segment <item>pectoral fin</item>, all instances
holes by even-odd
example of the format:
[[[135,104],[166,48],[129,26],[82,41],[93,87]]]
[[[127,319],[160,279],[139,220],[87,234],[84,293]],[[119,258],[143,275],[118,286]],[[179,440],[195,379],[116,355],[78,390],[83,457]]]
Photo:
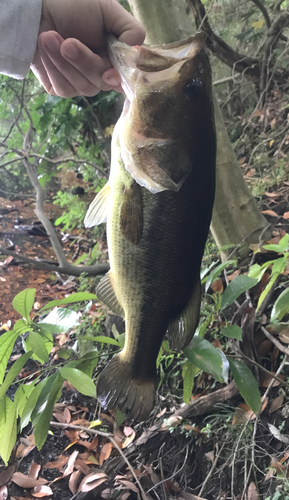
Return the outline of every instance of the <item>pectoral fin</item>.
[[[181,350],[189,344],[198,325],[199,319],[201,299],[201,291],[200,280],[198,279],[191,296],[185,308],[180,315],[175,318],[170,324],[168,328],[167,332],[170,348],[174,350]]]
[[[98,285],[96,290],[96,294],[100,300],[106,304],[114,313],[124,317],[124,311],[117,298],[113,287],[112,278],[110,270],[100,281]]]
[[[133,244],[136,245],[140,242],[142,236],[143,228],[143,209],[142,196],[140,188],[138,184],[134,180],[129,187],[123,185],[123,200],[120,211],[120,225],[121,231],[124,237]]]
[[[90,205],[84,220],[85,227],[90,227],[106,222],[107,218],[107,209],[109,201],[110,193],[110,185],[111,184],[107,183],[96,196]]]

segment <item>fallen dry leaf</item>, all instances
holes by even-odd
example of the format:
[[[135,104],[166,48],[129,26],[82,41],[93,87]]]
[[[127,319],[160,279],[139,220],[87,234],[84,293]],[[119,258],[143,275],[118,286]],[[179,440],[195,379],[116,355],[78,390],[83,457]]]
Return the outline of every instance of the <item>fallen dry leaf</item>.
[[[33,449],[35,446],[35,442],[34,435],[32,434],[26,438],[20,438],[20,444],[17,449],[16,452],[16,458],[19,458],[27,456]]]
[[[96,448],[98,445],[98,437],[99,436],[95,435],[91,442],[88,444],[90,444],[89,448],[91,451],[96,449]]]
[[[93,473],[90,475],[85,477],[80,484],[79,489],[78,487],[78,492],[86,492],[91,490],[97,487],[107,480],[107,475],[104,473]]]
[[[161,412],[157,414],[157,418],[159,418],[165,414],[167,409],[165,406]]]
[[[38,479],[28,478],[30,477],[26,476],[20,472],[15,472],[12,477],[12,481],[15,483],[19,486],[25,488],[33,488],[33,487],[45,485],[48,481],[42,478]]]
[[[74,496],[76,493],[78,484],[81,473],[81,471],[77,470],[72,473],[69,479],[68,485],[71,492]]]
[[[251,482],[248,488],[247,497],[248,500],[259,500],[259,495],[256,486],[254,482]]]
[[[222,293],[223,291],[223,283],[221,278],[220,278],[211,283],[210,288],[211,290],[212,288],[213,293],[219,292]]]
[[[282,405],[284,400],[284,396],[283,395],[279,395],[279,396],[275,398],[272,402],[270,406],[269,411],[270,414],[278,410]]]
[[[135,484],[127,480],[119,479],[118,478],[117,483],[118,483],[133,491],[137,493],[139,493],[139,490]]]
[[[76,459],[79,453],[79,451],[75,450],[70,456],[68,459],[67,464],[67,466],[63,474],[63,477],[65,477],[69,475],[73,472],[75,464]]]
[[[15,471],[15,465],[9,467],[8,468],[0,473],[0,487],[1,487],[6,484],[10,480],[12,476]]]
[[[269,197],[270,198],[278,198],[282,195],[276,192],[265,192],[265,195]]]
[[[269,423],[268,422],[268,426],[271,433],[274,437],[276,439],[286,444],[289,444],[289,436],[287,435],[281,434],[279,430],[273,425]]]
[[[100,465],[102,465],[104,461],[108,459],[111,453],[112,449],[112,445],[109,441],[108,443],[104,444],[100,452],[99,461]]]
[[[41,469],[41,465],[35,462],[33,462],[30,468],[29,475],[28,473],[29,478],[36,479],[38,478],[39,473]]]
[[[268,481],[270,479],[275,475],[276,472],[277,471],[272,468],[269,468],[266,473],[265,478],[264,476],[264,481]]]
[[[84,474],[85,476],[89,474],[90,470],[90,469],[84,460],[77,458],[77,460],[75,462],[75,468]]]
[[[231,274],[227,276],[227,278],[229,282],[234,280],[236,277],[240,275],[240,270],[237,270],[235,271]]]
[[[68,457],[63,455],[60,455],[56,461],[52,462],[47,462],[43,467],[43,468],[52,469],[56,468],[60,470],[67,462],[68,461]]]
[[[47,496],[53,495],[53,491],[52,490],[49,486],[43,485],[42,486],[38,486],[33,489],[32,496],[39,498],[41,498]]]
[[[289,211],[287,212],[285,212],[282,217],[286,219],[289,219]]]
[[[265,210],[261,212],[264,214],[266,214],[271,216],[278,217],[278,215],[275,211],[271,210]]]
[[[210,451],[210,452],[205,453],[206,458],[212,462],[213,464],[215,456],[214,454],[214,451]]]
[[[129,435],[126,439],[122,442],[121,447],[123,449],[127,447],[132,443],[135,438],[136,434],[134,430],[131,429],[132,432]]]
[[[7,500],[8,496],[8,490],[6,486],[5,485],[0,488],[0,500]]]
[[[289,344],[289,328],[285,328],[285,329],[281,331],[279,335],[279,339],[284,343]]]

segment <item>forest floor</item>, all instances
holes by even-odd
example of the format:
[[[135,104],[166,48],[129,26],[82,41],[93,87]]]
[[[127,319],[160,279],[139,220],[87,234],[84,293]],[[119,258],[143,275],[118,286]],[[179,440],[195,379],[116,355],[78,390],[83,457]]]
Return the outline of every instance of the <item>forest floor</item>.
[[[6,500],[8,493],[11,500],[45,498],[59,500],[100,498],[132,499],[145,498],[149,499],[226,500],[289,500],[289,348],[289,323],[283,322],[280,327],[266,326],[269,337],[264,334],[261,325],[268,325],[272,306],[279,293],[275,287],[255,323],[255,308],[257,300],[270,278],[267,271],[262,282],[232,305],[231,316],[237,319],[243,330],[243,342],[240,347],[253,362],[251,366],[258,381],[262,403],[261,414],[255,415],[245,403],[234,385],[224,386],[207,373],[201,372],[196,376],[192,398],[188,406],[181,402],[183,393],[180,358],[168,352],[163,353],[160,375],[161,381],[155,407],[149,419],[144,423],[118,422],[119,416],[114,412],[99,414],[95,400],[77,392],[69,383],[65,382],[61,399],[55,406],[49,436],[40,452],[36,448],[32,429],[28,425],[19,436],[8,466],[0,463],[0,500]],[[52,299],[60,299],[78,290],[78,281],[74,278],[66,280],[54,273],[36,270],[12,257],[0,257],[0,334],[11,329],[20,316],[11,306],[14,296],[28,287],[36,289],[35,312]],[[32,198],[11,200],[1,197],[0,244],[32,259],[54,261],[54,255],[47,236],[42,233],[34,214]],[[271,244],[277,244],[289,230],[289,166],[283,165],[274,176],[260,173],[256,167],[248,167],[248,155],[241,148],[239,158],[246,182],[257,192],[261,208],[272,227]],[[247,261],[236,265],[227,277],[223,274],[210,285],[211,295],[223,292],[228,278],[232,280],[240,273],[247,273],[251,262],[262,264],[274,256],[264,249],[253,248]],[[79,232],[75,230],[73,234],[65,236],[59,231],[68,260],[86,252],[90,244],[86,234],[80,234],[83,247],[79,247]],[[102,334],[110,335],[114,325],[120,333],[124,330],[117,317],[110,315],[110,323],[105,322],[103,307],[99,305],[90,312],[90,322],[99,321]],[[217,319],[208,324],[208,340],[221,349],[235,348],[214,334]],[[56,345],[74,346],[75,338],[73,330],[67,334],[56,338]],[[31,360],[22,374],[22,378],[37,372],[40,364]],[[11,361],[23,352],[22,342],[15,345]],[[47,204],[46,213],[51,217],[57,216],[54,205]],[[288,281],[289,270],[287,266],[278,283]],[[213,253],[205,255],[205,264],[218,256]],[[107,356],[115,352],[111,345],[106,352]],[[56,358],[54,353],[49,362],[52,367]],[[103,360],[97,368],[98,374],[104,364]],[[95,427],[88,428],[92,420]]]

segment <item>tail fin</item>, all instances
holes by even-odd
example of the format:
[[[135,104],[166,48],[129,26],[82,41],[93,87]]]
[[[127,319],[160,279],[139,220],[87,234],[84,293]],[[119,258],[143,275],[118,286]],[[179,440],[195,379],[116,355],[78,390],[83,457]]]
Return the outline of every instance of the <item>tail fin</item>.
[[[156,388],[156,373],[154,378],[149,380],[133,379],[131,373],[130,366],[122,360],[119,354],[112,359],[100,375],[97,386],[97,397],[104,409],[118,408],[123,413],[127,415],[131,418],[143,421],[147,419],[153,407],[154,399]]]

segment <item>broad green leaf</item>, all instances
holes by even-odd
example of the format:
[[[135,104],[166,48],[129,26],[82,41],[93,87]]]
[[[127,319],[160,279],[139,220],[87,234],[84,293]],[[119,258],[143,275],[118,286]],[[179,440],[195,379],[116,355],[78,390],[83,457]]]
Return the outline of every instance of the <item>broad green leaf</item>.
[[[7,396],[1,401],[0,412],[0,454],[6,466],[7,465],[12,451],[16,441],[17,435],[17,408],[15,403],[13,403]]]
[[[0,399],[4,396],[7,390],[10,386],[25,364],[32,354],[32,351],[31,351],[24,354],[14,362],[7,374],[5,379],[3,383],[0,388]]]
[[[29,384],[25,384],[21,383],[18,388],[16,392],[14,397],[14,401],[17,406],[18,414],[19,417],[21,417],[26,404],[34,388],[34,384],[33,383]]]
[[[280,245],[283,249],[283,251],[286,251],[288,249],[289,243],[289,235],[287,232],[284,237],[279,241],[279,247]]]
[[[81,341],[83,340],[87,340],[94,341],[110,345],[114,345],[115,346],[120,347],[120,342],[112,338],[104,336],[91,337],[89,336],[83,336],[85,337],[81,337]]]
[[[274,260],[272,268],[272,275],[276,273],[280,274],[281,273],[283,272],[286,266],[287,261],[286,257],[282,257],[275,260]]]
[[[223,362],[221,354],[220,356],[220,351],[213,346],[208,341],[203,338],[196,336],[194,336],[192,341],[189,347],[182,349],[185,355],[191,363],[199,368],[204,371],[210,373],[220,382],[224,382],[223,373]]]
[[[260,394],[257,382],[255,378],[249,368],[243,363],[237,360],[233,359],[229,359],[230,368],[234,379],[242,396],[247,404],[251,408],[254,413],[258,414],[261,409],[261,403]]]
[[[49,358],[46,346],[44,341],[40,334],[34,331],[31,331],[29,335],[26,342],[26,347],[27,347],[32,350],[35,355],[43,362],[48,362]]]
[[[34,428],[34,432],[35,442],[39,451],[41,449],[46,440],[49,428],[51,418],[53,411],[54,406],[58,399],[61,392],[62,386],[64,380],[60,374],[61,373],[57,373],[57,375],[51,388],[45,409],[41,413],[40,417],[38,418]]]
[[[195,367],[189,360],[184,364],[182,372],[183,382],[183,399],[186,404],[189,404],[192,394],[194,383],[194,378],[199,371],[199,369],[196,365]]]
[[[57,378],[58,374],[58,372],[56,372],[51,375],[39,383],[38,388],[40,385],[40,392],[37,401],[31,414],[31,418],[33,425],[37,425],[36,424],[42,413],[46,407],[48,400],[50,392],[54,383]]]
[[[278,278],[278,274],[276,273],[273,275],[271,275],[271,278],[269,282],[261,294],[258,301],[257,308],[257,313],[258,311],[258,310],[268,293],[277,279]]]
[[[213,261],[208,267],[204,268],[201,269],[200,275],[201,283],[203,284],[208,279],[204,277],[209,273],[214,266],[215,266],[217,262]]]
[[[256,279],[260,281],[267,268],[273,261],[268,261],[266,264],[261,266],[257,264],[252,265],[249,270],[248,276],[251,278]]]
[[[11,354],[12,353],[15,342],[19,334],[18,331],[16,331],[12,330],[12,331],[5,332],[0,338],[0,383],[2,383],[6,369],[7,364]]]
[[[76,368],[72,368],[65,366],[60,369],[61,376],[70,382],[79,392],[83,394],[91,397],[96,399],[96,387],[94,383],[89,376],[84,373]]]
[[[116,414],[116,424],[117,430],[120,426],[124,421],[126,417],[117,407]]]
[[[240,341],[242,340],[242,330],[239,326],[235,325],[231,325],[226,327],[221,327],[221,334],[227,337],[236,339]]]
[[[205,289],[205,291],[206,293],[212,283],[216,280],[221,273],[227,266],[232,265],[236,262],[232,260],[228,260],[230,261],[227,261],[218,265],[210,274],[207,279]]]
[[[80,324],[78,320],[79,316],[78,313],[68,308],[55,308],[41,321],[39,323],[42,327],[46,329],[50,332],[54,334],[59,334],[65,332],[71,328]]]
[[[284,250],[282,246],[277,244],[269,244],[267,245],[263,245],[263,248],[267,250],[272,251],[279,253],[284,253]]]
[[[46,304],[39,312],[41,312],[47,309],[62,305],[69,304],[81,301],[94,300],[98,299],[97,298],[95,294],[93,294],[85,292],[78,292],[80,293],[75,293],[71,295],[70,296],[60,300],[54,300]]]
[[[75,263],[73,264],[78,265],[86,260],[89,256],[89,254],[87,253],[82,255],[75,261]]]
[[[272,309],[271,316],[271,320],[277,319],[281,320],[285,315],[289,313],[289,288],[288,288],[282,292],[279,296],[274,305]]]
[[[89,353],[83,356],[80,361],[81,361],[77,366],[77,367],[80,371],[84,373],[91,379],[92,377],[93,371],[98,362],[99,356],[99,352],[94,352],[96,353]],[[59,357],[59,350],[57,353]]]
[[[44,384],[45,384],[46,380],[47,379],[43,379],[39,384],[35,386],[35,383],[33,389],[29,397],[26,402],[22,411],[20,425],[20,432],[28,425],[32,412],[33,411],[38,399]]]
[[[19,335],[21,335],[33,330],[33,328],[30,321],[29,325],[26,320],[22,319],[19,319],[15,324],[13,330],[18,332]]]
[[[26,289],[21,292],[14,297],[12,304],[13,308],[20,314],[30,323],[30,319],[29,314],[33,306],[36,289]]]
[[[222,296],[222,300],[221,307],[223,309],[233,303],[240,295],[254,286],[255,286],[258,280],[249,277],[245,275],[239,275],[233,280],[225,290]]]

